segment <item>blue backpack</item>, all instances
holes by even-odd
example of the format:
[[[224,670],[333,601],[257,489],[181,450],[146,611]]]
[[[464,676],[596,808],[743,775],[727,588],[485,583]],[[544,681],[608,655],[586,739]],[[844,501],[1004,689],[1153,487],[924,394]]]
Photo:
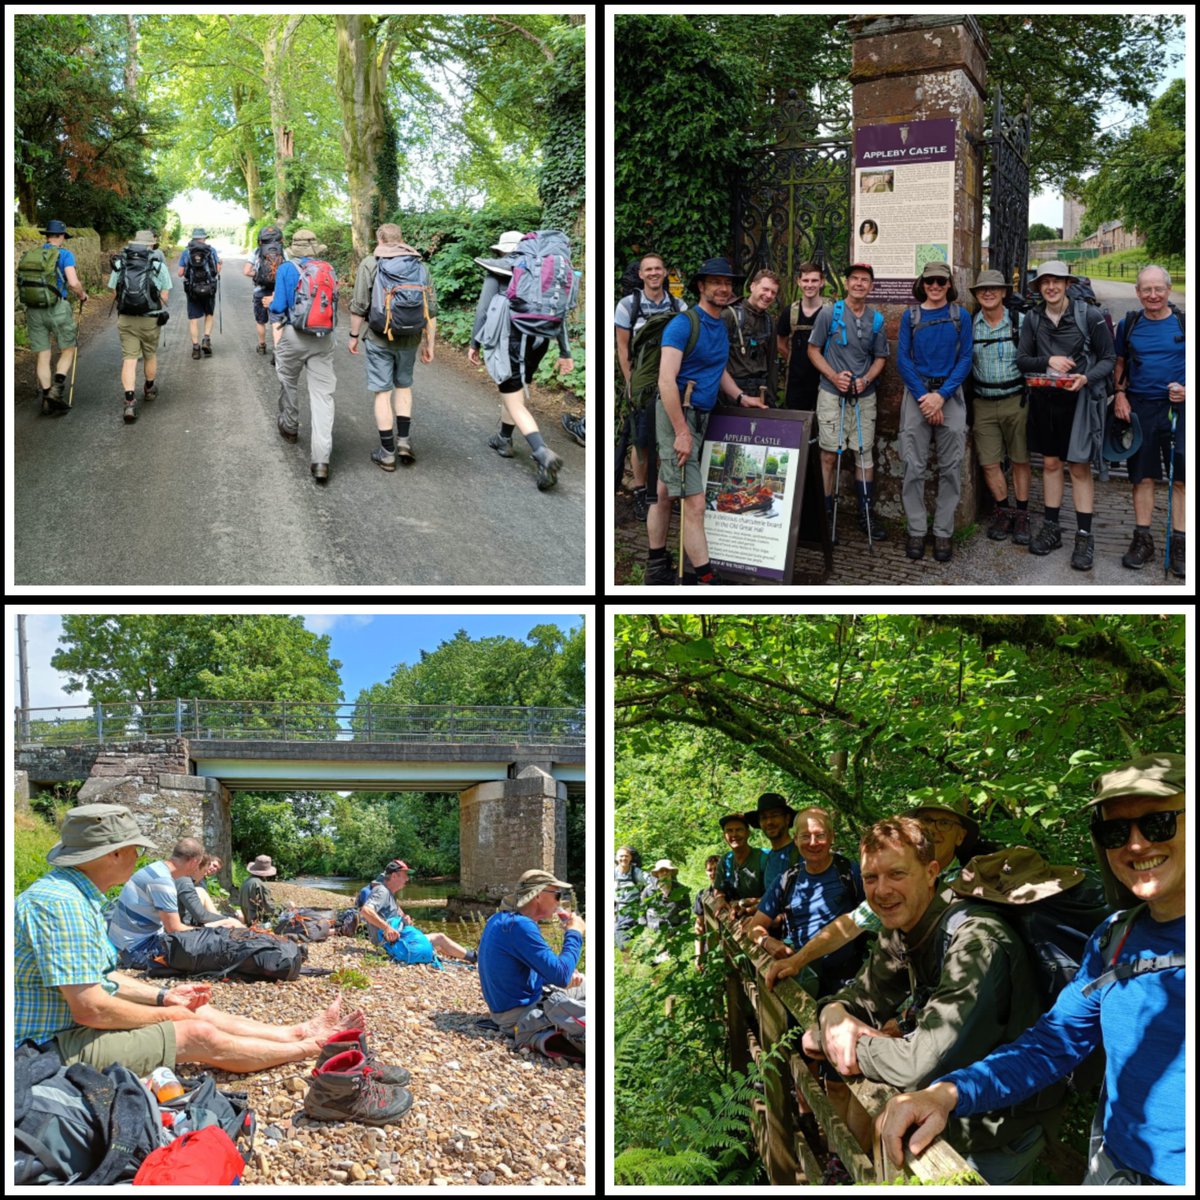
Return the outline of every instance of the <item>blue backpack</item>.
[[[411,925],[405,926],[401,917],[389,918],[389,925],[398,931],[399,936],[395,942],[387,942],[383,937],[382,931],[373,928],[372,936],[381,947],[394,961],[405,964],[431,963],[442,969],[440,961],[429,939],[422,931]]]

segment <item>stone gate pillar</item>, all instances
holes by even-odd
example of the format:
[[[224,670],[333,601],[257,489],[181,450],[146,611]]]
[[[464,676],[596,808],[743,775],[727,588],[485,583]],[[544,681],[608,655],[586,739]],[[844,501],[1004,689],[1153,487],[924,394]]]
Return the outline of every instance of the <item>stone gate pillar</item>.
[[[460,794],[460,891],[464,897],[498,900],[527,869],[543,869],[563,879],[566,868],[566,786],[540,767],[530,765],[521,770],[515,779],[479,783]]]
[[[848,23],[853,37],[852,96],[856,153],[864,127],[953,119],[954,123],[954,172],[950,259],[959,304],[969,311],[974,306],[968,289],[980,269],[982,205],[982,138],[985,114],[987,42],[975,19],[967,15],[854,17]],[[869,300],[883,310],[891,354],[877,387],[878,402],[876,487],[888,516],[903,515],[899,497],[904,469],[896,447],[904,384],[894,364],[901,316],[915,303],[910,284],[905,298],[879,278]],[[977,468],[972,436],[968,433],[960,504],[955,516],[956,530],[974,521],[976,516]],[[926,484],[927,508],[932,513],[937,478],[931,465]]]

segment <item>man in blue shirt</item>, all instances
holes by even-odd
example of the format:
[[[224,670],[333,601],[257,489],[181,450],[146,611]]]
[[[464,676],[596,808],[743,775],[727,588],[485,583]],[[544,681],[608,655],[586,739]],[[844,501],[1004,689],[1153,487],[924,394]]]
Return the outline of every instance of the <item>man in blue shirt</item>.
[[[729,352],[728,334],[720,312],[734,300],[734,280],[743,280],[722,257],[707,260],[689,282],[689,288],[698,295],[699,334],[690,353],[685,355],[695,319],[682,312],[668,324],[662,335],[656,427],[659,465],[658,500],[647,517],[649,552],[646,583],[674,583],[666,543],[672,496],[681,496],[684,548],[694,567],[699,584],[709,585],[721,582],[710,564],[704,528],[705,485],[700,473],[700,455],[708,421],[722,391],[744,407],[767,408],[761,399],[743,394],[726,368]],[[683,406],[688,382],[695,384],[687,410]]]
[[[578,914],[562,909],[560,899],[571,890],[571,885],[542,870],[526,871],[512,893],[504,897],[502,908],[487,921],[478,949],[479,981],[493,1020],[514,1039],[515,1047],[529,1046],[550,1057],[562,1057],[582,1063],[585,1043],[586,987],[584,976],[575,969],[582,951],[585,924]],[[556,956],[536,925],[557,916],[565,928],[562,953]]]
[[[1139,758],[1099,777],[1090,803],[1092,842],[1110,901],[1121,908],[1089,940],[1076,978],[1059,995],[1054,1007],[1020,1037],[970,1066],[941,1077],[924,1090],[895,1097],[876,1121],[888,1155],[895,1164],[903,1161],[902,1137],[911,1126],[919,1126],[908,1148],[917,1155],[945,1128],[949,1116],[967,1117],[1017,1105],[1072,1070],[1100,1043],[1107,1054],[1105,1082],[1093,1123],[1088,1169],[1082,1185],[1183,1185],[1186,1181],[1186,1097],[1184,944],[1186,917],[1185,759],[1182,755],[1160,753]]]

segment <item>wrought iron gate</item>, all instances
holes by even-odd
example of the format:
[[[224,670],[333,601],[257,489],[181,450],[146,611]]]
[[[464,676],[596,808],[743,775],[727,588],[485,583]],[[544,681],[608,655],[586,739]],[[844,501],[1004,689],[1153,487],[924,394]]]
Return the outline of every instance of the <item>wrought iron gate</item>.
[[[820,262],[841,295],[850,246],[851,140],[848,136],[817,137],[821,115],[793,89],[784,101],[772,107],[764,133],[771,142],[753,153],[753,162],[747,178],[735,191],[733,222],[734,267],[750,278],[761,268],[773,269],[781,277],[780,308],[790,303],[795,295],[795,269],[806,260]]]
[[[1031,130],[1031,110],[1028,95],[1024,110],[1012,115],[1005,111],[1001,93],[998,87],[994,94],[988,183],[990,188],[989,268],[1000,271],[1020,295],[1024,292],[1027,261],[1029,190],[1029,153]]]

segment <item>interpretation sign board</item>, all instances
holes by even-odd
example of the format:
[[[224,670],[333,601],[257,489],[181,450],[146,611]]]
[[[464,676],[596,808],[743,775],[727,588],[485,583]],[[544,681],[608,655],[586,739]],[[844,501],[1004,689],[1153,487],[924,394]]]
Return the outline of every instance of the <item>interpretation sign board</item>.
[[[943,261],[952,265],[954,198],[955,123],[953,118],[859,127],[855,135],[853,261],[870,263],[876,278],[869,298],[872,303],[912,303],[912,285],[927,261]]]
[[[717,407],[709,420],[701,462],[702,477],[706,481],[705,530],[711,562],[724,574],[749,576],[782,584],[791,583],[808,457],[808,444],[815,423],[815,412]]]

